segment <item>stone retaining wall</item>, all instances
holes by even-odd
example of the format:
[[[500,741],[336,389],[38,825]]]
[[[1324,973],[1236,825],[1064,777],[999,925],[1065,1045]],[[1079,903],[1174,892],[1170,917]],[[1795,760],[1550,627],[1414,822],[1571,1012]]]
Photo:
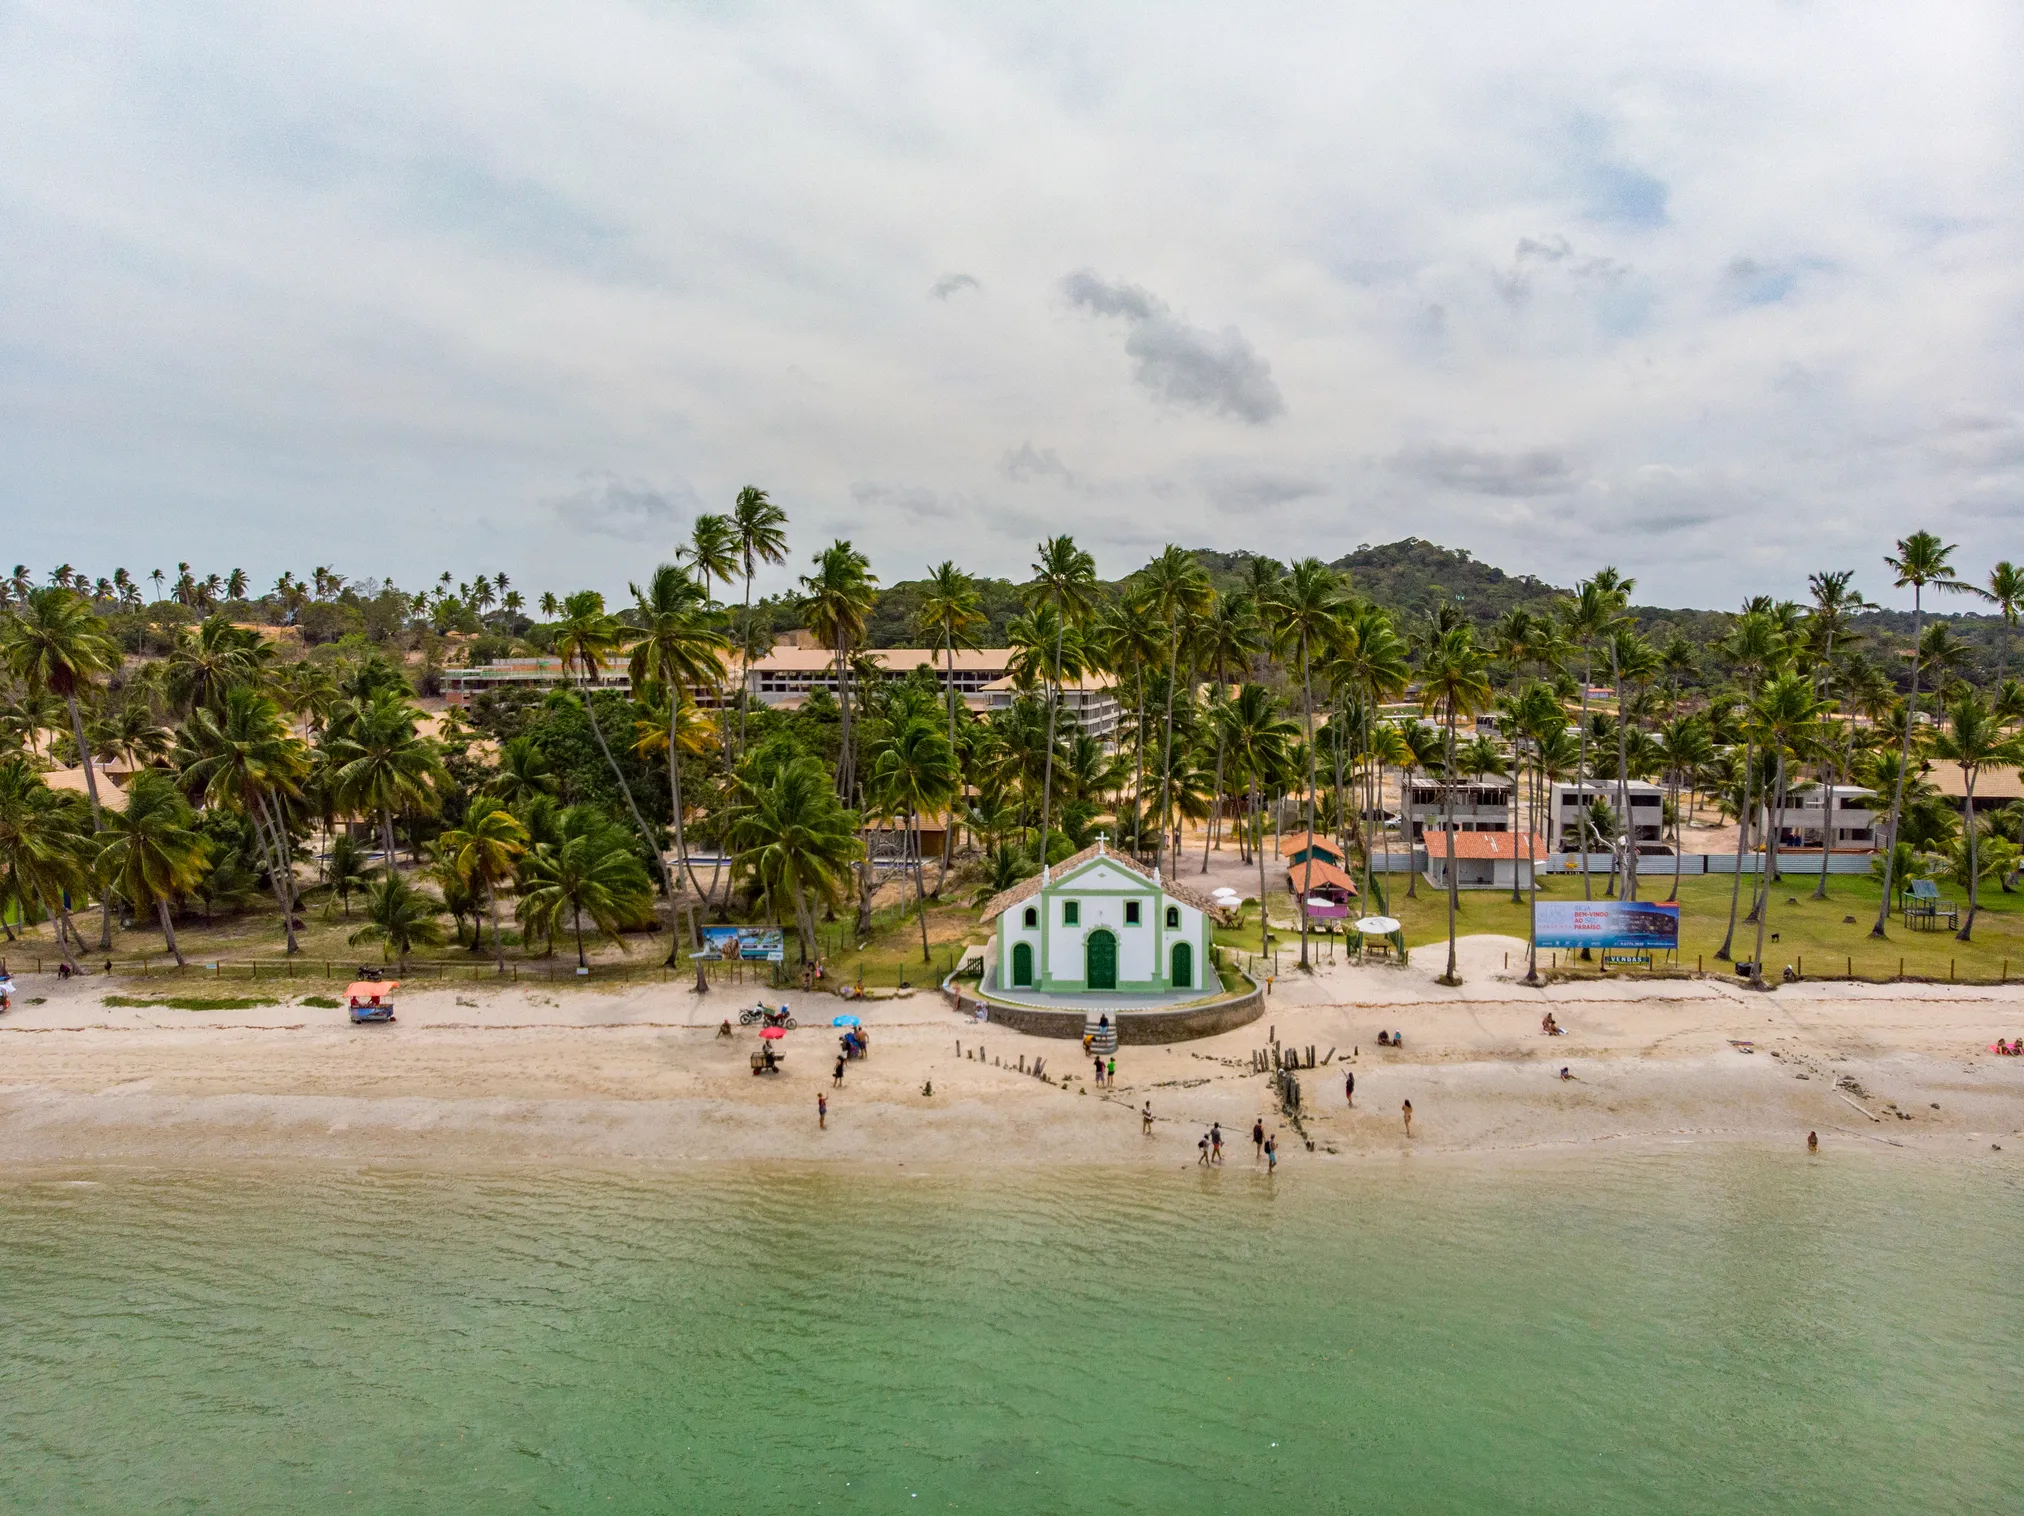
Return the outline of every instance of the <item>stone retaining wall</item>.
[[[1264,991],[1254,980],[1246,993],[1202,1005],[1166,1010],[1108,1012],[1121,1044],[1171,1043],[1216,1035],[1257,1020],[1262,1016]],[[981,1003],[988,1008],[988,1024],[1005,1027],[1028,1035],[1080,1040],[1090,1013],[1080,1009],[1053,1010],[1003,1002],[977,993],[974,989],[949,983],[943,987],[958,1013],[967,1014]]]

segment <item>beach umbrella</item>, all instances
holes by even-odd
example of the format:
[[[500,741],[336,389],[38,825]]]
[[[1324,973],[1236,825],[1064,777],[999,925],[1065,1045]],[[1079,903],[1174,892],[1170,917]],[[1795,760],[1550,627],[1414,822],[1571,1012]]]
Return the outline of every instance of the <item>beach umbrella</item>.
[[[857,1027],[861,1025],[861,1019],[855,1015],[844,1014],[833,1017],[832,1026],[837,1027]]]
[[[762,1028],[760,1035],[762,1039],[773,1040],[784,1038],[786,1034],[786,1029],[782,1027],[771,1026]]]
[[[1381,916],[1370,916],[1358,920],[1354,925],[1358,932],[1368,935],[1388,936],[1400,930],[1401,924],[1397,919]]]

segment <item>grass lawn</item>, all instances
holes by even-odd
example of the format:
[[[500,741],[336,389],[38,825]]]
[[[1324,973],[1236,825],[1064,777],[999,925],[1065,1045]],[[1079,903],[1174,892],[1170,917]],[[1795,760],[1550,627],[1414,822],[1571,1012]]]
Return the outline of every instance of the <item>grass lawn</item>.
[[[1791,963],[1812,974],[1890,979],[1902,971],[1912,977],[1995,979],[2007,972],[2024,976],[2024,894],[2003,895],[1993,884],[1984,897],[1971,944],[1958,943],[1950,931],[1913,931],[1893,917],[1884,942],[1870,938],[1880,887],[1868,876],[1829,876],[1827,901],[1812,899],[1818,876],[1791,874],[1773,888],[1764,957],[1772,975]],[[1733,877],[1708,876],[1681,880],[1681,965],[1717,971],[1723,967],[1715,956],[1726,930]],[[1461,891],[1457,928],[1459,933],[1500,933],[1522,938],[1528,935],[1528,908],[1511,904],[1508,891]],[[1391,889],[1393,913],[1402,921],[1410,947],[1446,941],[1446,895],[1421,881],[1417,899],[1408,899],[1402,886]],[[1746,962],[1755,951],[1755,925],[1744,923],[1752,880],[1745,876],[1732,957]],[[1542,900],[1580,899],[1579,876],[1557,876],[1539,892]],[[1640,880],[1642,899],[1664,900],[1671,879],[1647,877]],[[1941,892],[1960,903],[1965,920],[1966,892],[1949,884]],[[1552,963],[1551,952],[1541,952],[1542,966]],[[1599,879],[1594,888],[1599,897],[1606,885]]]

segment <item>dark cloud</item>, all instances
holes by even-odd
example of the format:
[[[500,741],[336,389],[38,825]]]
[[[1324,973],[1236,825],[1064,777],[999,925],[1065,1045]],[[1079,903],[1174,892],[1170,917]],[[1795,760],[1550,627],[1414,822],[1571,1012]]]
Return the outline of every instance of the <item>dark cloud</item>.
[[[855,481],[850,487],[853,502],[875,514],[894,511],[912,521],[953,519],[964,512],[959,501],[919,486],[893,485],[875,481]]]
[[[676,536],[681,518],[696,507],[697,497],[690,487],[682,483],[662,491],[642,481],[622,478],[609,472],[588,472],[580,476],[578,488],[568,494],[547,499],[541,503],[557,521],[569,529],[632,541]]]
[[[1138,285],[1106,282],[1091,271],[1081,270],[1064,278],[1061,290],[1070,303],[1099,316],[1123,318],[1130,324],[1124,350],[1135,362],[1134,380],[1156,397],[1171,405],[1232,416],[1252,425],[1262,425],[1285,413],[1285,404],[1267,364],[1235,326],[1214,333],[1182,322],[1156,297]]]
[[[932,298],[945,301],[954,295],[966,290],[981,290],[980,281],[967,273],[953,272],[940,276],[931,287],[929,293]]]
[[[1239,470],[1207,473],[1202,480],[1203,491],[1214,505],[1226,509],[1259,509],[1272,507],[1322,493],[1323,485],[1315,479],[1281,472]]]
[[[1037,478],[1055,478],[1066,484],[1075,484],[1076,476],[1052,449],[1036,449],[1029,441],[1005,455],[1000,465],[1001,472],[1009,479],[1019,482],[1027,482]]]
[[[1554,269],[1573,281],[1610,286],[1621,284],[1633,271],[1628,264],[1606,257],[1579,254],[1565,236],[1556,234],[1542,238],[1523,237],[1516,244],[1512,266],[1496,276],[1497,288],[1507,301],[1517,305],[1531,296],[1535,271],[1543,268]]]
[[[1411,476],[1459,492],[1506,497],[1522,497],[1565,493],[1580,481],[1561,453],[1550,450],[1498,452],[1451,444],[1424,444],[1399,451],[1389,462],[1394,469]]]

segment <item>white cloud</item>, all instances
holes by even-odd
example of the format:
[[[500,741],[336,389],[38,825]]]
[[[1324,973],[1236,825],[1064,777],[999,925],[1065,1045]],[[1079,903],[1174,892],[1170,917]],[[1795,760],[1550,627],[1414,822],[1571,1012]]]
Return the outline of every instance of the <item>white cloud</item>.
[[[1927,508],[1971,565],[2004,554],[2024,499],[2024,13],[2011,5],[1630,7],[1566,0],[1520,10],[1469,0],[1393,9],[1294,3],[1239,15],[1212,7],[669,7],[605,0],[274,8],[240,0],[68,7],[12,6],[1,56],[0,513],[16,558],[136,571],[213,557],[264,577],[320,563],[416,580],[503,566],[527,589],[624,586],[637,554],[758,482],[790,511],[796,574],[814,545],[847,531],[895,578],[946,555],[980,571],[1022,574],[1042,530],[1086,535],[1111,573],[1165,539],[1254,547],[1258,514],[1325,557],[1389,533],[1440,538],[1507,567],[1568,579],[1607,556],[1667,602],[1732,604],[1743,587],[1794,594],[1822,563],[1849,564],[1883,597],[1880,553]],[[1606,546],[1560,522],[1622,506]]]

